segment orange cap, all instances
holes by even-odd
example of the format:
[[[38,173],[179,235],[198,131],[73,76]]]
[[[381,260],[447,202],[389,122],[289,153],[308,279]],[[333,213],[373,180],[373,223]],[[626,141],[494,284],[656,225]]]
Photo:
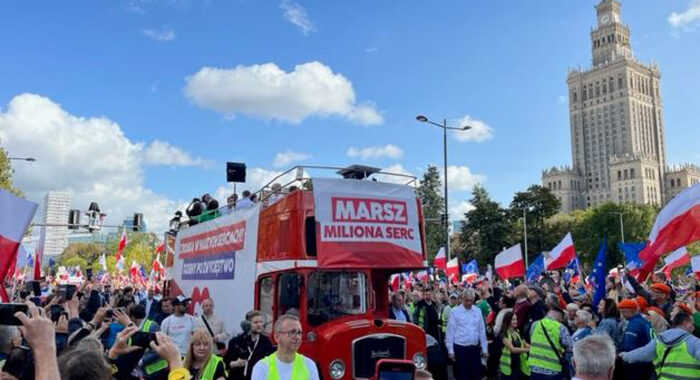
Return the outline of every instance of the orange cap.
[[[648,305],[648,304],[645,298],[641,296],[637,296],[639,297],[636,297],[636,302],[638,305],[640,310],[643,312],[647,309]]]
[[[653,306],[646,308],[646,312],[647,314],[652,311],[660,315],[661,317],[665,318],[665,314],[660,308]]]
[[[623,299],[618,305],[619,310],[620,309],[638,309],[638,305],[636,301],[632,299]]]
[[[684,312],[692,316],[693,313],[692,310],[687,304],[683,303],[678,303],[676,306]]]
[[[651,290],[661,292],[667,294],[665,295],[669,295],[671,293],[671,289],[668,285],[661,283],[655,283],[651,285]]]

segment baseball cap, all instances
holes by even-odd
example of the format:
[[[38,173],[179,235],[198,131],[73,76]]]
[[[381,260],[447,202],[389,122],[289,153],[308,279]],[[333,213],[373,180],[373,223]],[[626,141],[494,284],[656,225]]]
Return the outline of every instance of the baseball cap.
[[[173,305],[185,304],[190,301],[191,301],[191,298],[188,298],[183,295],[179,295],[173,299]]]

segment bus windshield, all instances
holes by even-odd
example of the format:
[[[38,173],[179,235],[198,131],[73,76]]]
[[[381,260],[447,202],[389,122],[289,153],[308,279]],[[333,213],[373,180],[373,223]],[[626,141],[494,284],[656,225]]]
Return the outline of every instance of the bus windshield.
[[[312,273],[309,277],[307,291],[307,306],[308,324],[316,326],[342,316],[363,314],[367,312],[367,283],[365,274],[360,272],[323,271]]]

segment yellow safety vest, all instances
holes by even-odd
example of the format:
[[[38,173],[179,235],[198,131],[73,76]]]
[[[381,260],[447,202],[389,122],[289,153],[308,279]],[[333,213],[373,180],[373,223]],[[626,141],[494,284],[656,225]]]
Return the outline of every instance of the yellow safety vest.
[[[562,372],[562,366],[555,352],[544,334],[544,330],[546,330],[556,350],[558,351],[560,356],[563,356],[564,350],[560,342],[560,323],[548,318],[546,318],[539,321],[535,322],[535,327],[531,339],[531,345],[529,359],[529,363],[530,367],[535,367],[547,369],[556,372]]]
[[[448,321],[452,307],[452,306],[448,304],[449,305],[444,306],[441,314],[442,330],[444,332],[446,332]]]
[[[292,366],[292,371],[291,376],[289,380],[309,380],[309,374],[308,370],[304,361],[303,355],[296,353],[294,359]],[[268,365],[268,369],[267,380],[280,380],[279,373],[277,369],[276,360],[276,352],[263,359],[264,362]]]
[[[223,362],[222,358],[216,355],[211,355],[211,356],[203,370],[201,377],[200,375],[200,380],[213,380],[218,364]],[[224,365],[224,371],[226,371]]]
[[[512,375],[511,364],[512,359],[510,350],[504,344],[502,351],[500,359],[500,372],[507,376]],[[528,357],[527,353],[519,353],[520,363],[520,369],[522,373],[528,376],[530,375],[530,372],[528,362]],[[514,335],[512,335],[509,330],[506,337],[512,342],[520,342],[520,346],[522,347],[522,340],[518,332],[516,330]]]
[[[700,379],[700,362],[688,353],[686,341],[671,348],[662,367],[661,362],[668,347],[662,343],[657,338],[656,349],[656,357],[653,363],[659,380],[673,380]]]

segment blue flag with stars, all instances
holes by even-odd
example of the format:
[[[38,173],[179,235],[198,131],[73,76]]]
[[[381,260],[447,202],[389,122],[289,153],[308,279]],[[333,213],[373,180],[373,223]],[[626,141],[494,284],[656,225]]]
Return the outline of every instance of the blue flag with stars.
[[[462,265],[462,274],[467,274],[471,273],[478,274],[479,272],[477,263],[475,259],[467,263]]]
[[[593,284],[594,291],[593,304],[595,308],[604,297],[605,299],[606,291],[606,278],[607,274],[606,265],[606,237],[603,237],[599,251],[594,262],[591,277]]]
[[[619,248],[624,254],[627,270],[633,271],[641,268],[643,264],[639,258],[639,254],[646,245],[646,243],[619,243]]]
[[[536,282],[538,277],[544,272],[545,263],[544,262],[544,257],[541,253],[528,267],[526,271],[526,275],[527,281],[532,282]]]
[[[570,283],[572,279],[572,277],[575,281],[577,276],[578,278],[579,272],[579,264],[578,257],[575,257],[574,259],[570,261],[565,270],[563,274],[563,279],[566,284]]]

